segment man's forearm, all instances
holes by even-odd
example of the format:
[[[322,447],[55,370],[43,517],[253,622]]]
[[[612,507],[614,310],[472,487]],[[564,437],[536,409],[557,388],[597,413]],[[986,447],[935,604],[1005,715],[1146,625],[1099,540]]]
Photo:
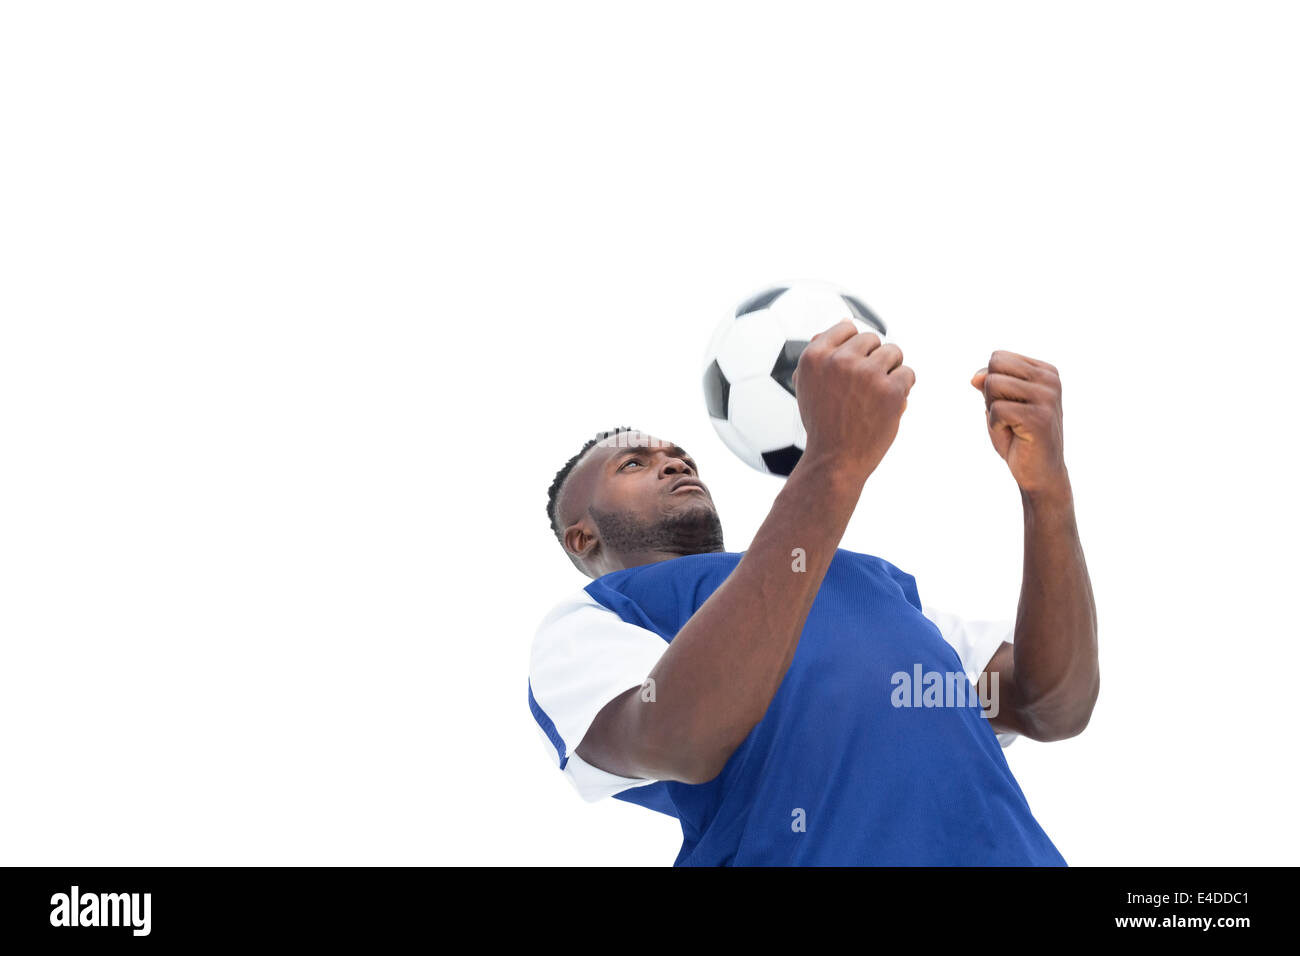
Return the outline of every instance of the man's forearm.
[[[1076,523],[1072,491],[1067,476],[1058,487],[1032,493],[1022,492],[1025,525],[1023,578],[1013,648],[1015,690],[1021,718],[1031,727],[1037,740],[1061,739],[1079,734],[1088,722],[1099,691],[1097,627],[1095,603]]]

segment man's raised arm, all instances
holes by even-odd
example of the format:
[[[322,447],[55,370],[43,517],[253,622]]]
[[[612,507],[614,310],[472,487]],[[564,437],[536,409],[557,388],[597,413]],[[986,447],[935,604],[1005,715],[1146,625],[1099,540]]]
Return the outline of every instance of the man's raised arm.
[[[576,751],[586,762],[620,776],[699,783],[713,779],[766,711],[790,665],[809,612],[865,484],[893,442],[915,377],[896,345],[883,345],[875,333],[860,333],[846,320],[812,338],[800,359],[794,380],[800,413],[808,435],[807,448],[739,564],[674,637],[648,678],[654,680],[654,700],[643,700],[638,688],[631,688],[602,708]],[[803,549],[802,570],[795,570],[795,549]]]
[[[1100,690],[1096,607],[1077,528],[1072,490],[1064,461],[1061,381],[1055,366],[1013,352],[993,352],[988,366],[977,372],[970,382],[985,395],[988,432],[995,448],[1008,464],[1020,488],[1024,513],[1024,565],[1014,644],[1000,647],[985,670],[997,675],[998,715],[989,719],[996,730],[1013,731],[1043,742],[1076,736],[1087,726]]]

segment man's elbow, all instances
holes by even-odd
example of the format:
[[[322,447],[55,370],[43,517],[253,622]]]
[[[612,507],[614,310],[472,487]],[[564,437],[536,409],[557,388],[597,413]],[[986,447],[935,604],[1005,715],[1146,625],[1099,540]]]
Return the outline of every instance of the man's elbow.
[[[1055,742],[1075,737],[1081,734],[1086,729],[1091,715],[1084,715],[1083,717],[1072,720],[1060,720],[1052,722],[1043,722],[1035,723],[1035,731],[1030,734],[1031,738],[1041,742]]]
[[[669,779],[684,783],[697,785],[707,783],[715,779],[725,766],[730,755],[730,750],[724,754],[700,747],[696,740],[677,744],[659,751],[659,761],[665,768],[664,775],[659,779]]]
[[[690,784],[700,784],[710,782],[720,774],[735,747],[716,741],[702,740],[699,733],[662,723],[663,711],[653,713],[642,709],[635,735],[640,742],[639,753],[640,761],[654,779],[675,781]]]
[[[1067,708],[1054,708],[1049,712],[1043,707],[1026,706],[1022,715],[1026,728],[1026,736],[1041,742],[1054,742],[1079,736],[1088,726],[1098,698],[1100,686],[1099,675],[1096,675],[1086,697]]]
[[[684,783],[695,785],[707,783],[716,778],[721,771],[721,767],[707,761],[700,761],[680,766],[673,778]]]
[[[661,761],[669,768],[670,777],[660,779],[672,779],[691,784],[704,784],[712,781],[720,775],[752,727],[733,727],[727,730],[715,726],[706,731],[697,728],[675,728],[669,733],[656,735],[656,750]]]

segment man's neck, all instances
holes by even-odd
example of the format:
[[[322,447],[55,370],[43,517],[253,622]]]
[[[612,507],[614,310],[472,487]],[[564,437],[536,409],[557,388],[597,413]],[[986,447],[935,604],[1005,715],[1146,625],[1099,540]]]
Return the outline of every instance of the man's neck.
[[[683,551],[679,552],[655,550],[628,553],[619,556],[619,567],[609,569],[612,570],[622,570],[657,563],[692,554],[717,553],[723,553],[726,549],[720,547],[703,551]],[[607,571],[601,573],[611,573]]]

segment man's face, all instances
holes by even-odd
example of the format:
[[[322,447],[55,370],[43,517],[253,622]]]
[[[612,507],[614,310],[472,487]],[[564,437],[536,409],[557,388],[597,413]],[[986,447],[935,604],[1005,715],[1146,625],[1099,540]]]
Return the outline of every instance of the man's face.
[[[622,432],[589,449],[566,483],[559,510],[566,545],[595,575],[686,554],[723,551],[721,524],[708,489],[699,478],[695,461],[682,449],[640,432]]]

